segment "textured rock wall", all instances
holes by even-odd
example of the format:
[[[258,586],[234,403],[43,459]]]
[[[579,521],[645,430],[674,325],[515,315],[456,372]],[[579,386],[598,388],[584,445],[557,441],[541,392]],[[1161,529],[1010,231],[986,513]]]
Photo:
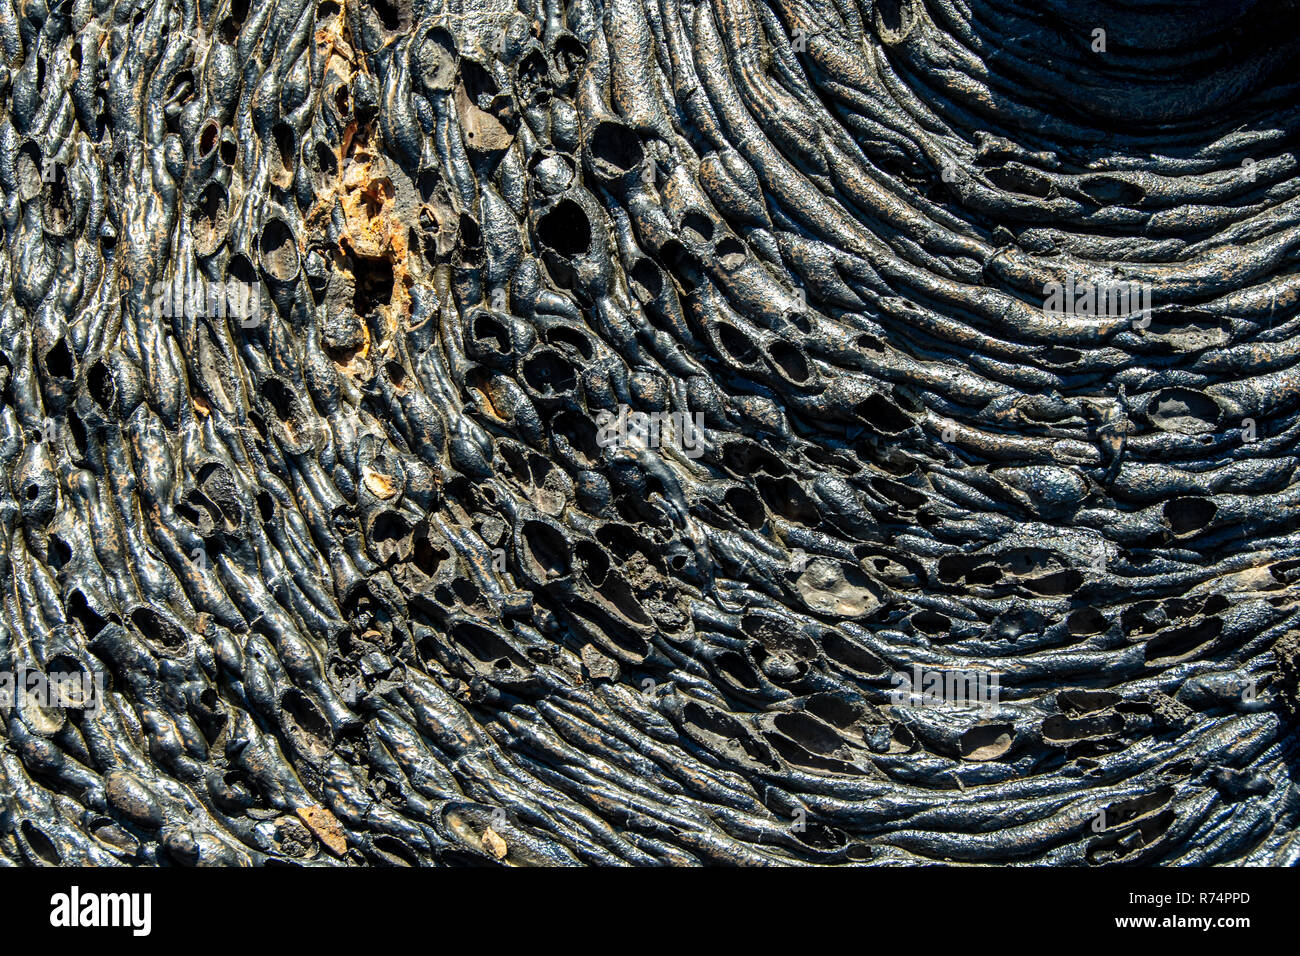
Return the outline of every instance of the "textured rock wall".
[[[444,4],[347,0],[0,0],[0,582],[0,671],[18,676],[0,720],[0,859],[16,863],[920,863],[1293,863],[1300,857],[1295,793],[1300,492],[1297,482],[1300,193],[1293,3],[952,0],[557,0]],[[79,674],[94,699],[40,698],[41,682]]]

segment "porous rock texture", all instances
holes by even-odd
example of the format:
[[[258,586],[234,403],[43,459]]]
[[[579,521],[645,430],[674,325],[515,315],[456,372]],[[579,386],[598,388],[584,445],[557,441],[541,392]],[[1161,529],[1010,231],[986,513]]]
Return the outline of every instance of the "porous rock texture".
[[[1296,863],[1300,368],[1300,201],[1294,3],[1277,0],[517,0],[0,0],[0,581],[0,671],[85,674],[106,687],[97,707],[15,705],[0,715],[0,859],[27,864],[541,864]],[[1150,313],[1045,308],[1048,289],[1114,281],[1150,290]],[[990,700],[900,692],[901,678],[937,674],[997,682]],[[601,430],[627,412],[653,414],[664,430],[650,440]],[[236,314],[212,289],[252,291],[253,308]]]

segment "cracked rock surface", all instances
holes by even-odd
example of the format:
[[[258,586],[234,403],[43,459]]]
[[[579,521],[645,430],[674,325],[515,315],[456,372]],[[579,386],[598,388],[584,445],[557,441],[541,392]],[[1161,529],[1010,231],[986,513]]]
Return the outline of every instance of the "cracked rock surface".
[[[0,671],[17,680],[0,720],[0,862],[113,865],[1148,863],[1293,864],[1300,860],[1296,793],[1300,580],[1300,182],[1294,1],[943,0],[0,0]],[[78,674],[94,700],[43,699],[31,687]]]

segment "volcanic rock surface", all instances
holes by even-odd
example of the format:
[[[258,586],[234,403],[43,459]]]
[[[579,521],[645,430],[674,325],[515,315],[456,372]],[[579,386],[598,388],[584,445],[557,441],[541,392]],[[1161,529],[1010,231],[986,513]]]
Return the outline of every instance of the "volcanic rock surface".
[[[1300,547],[1300,189],[1295,2],[1036,0],[469,0],[0,0],[0,668],[19,684],[0,717],[0,860],[23,864],[543,864],[1296,863]],[[26,692],[54,674],[78,674],[97,694],[83,706]]]

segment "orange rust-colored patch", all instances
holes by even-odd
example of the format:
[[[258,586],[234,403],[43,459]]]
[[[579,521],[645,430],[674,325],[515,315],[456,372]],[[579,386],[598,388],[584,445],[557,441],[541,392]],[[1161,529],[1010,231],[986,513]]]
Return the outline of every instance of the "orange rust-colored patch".
[[[397,493],[397,489],[391,477],[365,467],[363,470],[365,483],[368,489],[379,499],[386,500],[392,497]]]
[[[346,18],[341,7],[339,12],[331,19],[324,22],[316,31],[314,37],[316,44],[318,57],[326,63],[326,72],[334,72],[346,75],[352,73],[352,65],[356,60],[355,53],[350,44],[350,32]]]
[[[507,854],[508,848],[505,840],[490,827],[485,830],[481,840],[484,847],[496,860],[503,860]]]
[[[331,811],[322,806],[296,807],[296,814],[308,828],[330,852],[337,856],[343,856],[347,849],[346,834],[341,824]]]
[[[391,343],[411,311],[410,288],[413,282],[409,266],[409,226],[397,212],[393,184],[385,173],[383,159],[368,148],[366,131],[358,131],[345,139],[347,144],[340,152],[341,173],[337,183],[323,191],[308,218],[309,225],[328,218],[336,203],[342,210],[345,226],[334,263],[336,268],[353,272],[354,281],[362,281],[359,268],[365,260],[385,261],[391,269],[393,282],[390,301],[380,306],[387,330],[378,352],[388,358],[393,354]],[[367,341],[353,358],[363,359],[370,350],[369,334],[367,329]],[[349,361],[346,368],[354,369],[354,362]]]
[[[373,349],[370,331],[363,322],[363,344],[345,356],[334,356],[343,371],[353,376],[375,366],[367,358],[377,362],[394,354],[393,341],[411,311],[410,289],[413,283],[409,265],[409,225],[397,212],[393,183],[387,174],[384,159],[370,148],[370,129],[353,121],[348,123],[336,154],[338,172],[337,180],[318,193],[317,201],[307,217],[308,228],[328,222],[337,204],[343,214],[345,228],[340,236],[333,264],[335,269],[351,273],[355,283],[365,281],[365,261],[386,262],[392,273],[392,291],[388,303],[379,305],[386,331]],[[351,97],[350,84],[356,73],[367,68],[359,63],[350,42],[346,18],[340,14],[316,30],[315,38],[320,56],[326,60],[327,86],[343,113]]]

